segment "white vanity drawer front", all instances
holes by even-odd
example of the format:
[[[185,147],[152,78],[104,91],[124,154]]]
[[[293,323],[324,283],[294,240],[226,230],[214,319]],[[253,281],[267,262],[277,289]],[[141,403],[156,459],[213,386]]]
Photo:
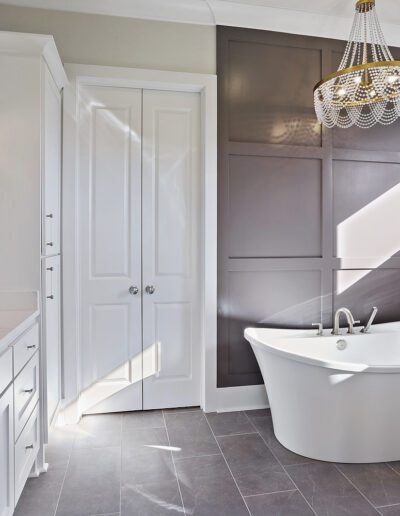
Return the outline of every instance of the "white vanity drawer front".
[[[5,352],[0,355],[0,395],[6,388],[12,380],[12,351],[9,347]]]
[[[15,445],[15,503],[17,503],[35,460],[40,446],[40,429],[39,404],[37,404],[36,408],[29,419],[18,440]]]
[[[14,417],[15,439],[17,440],[39,398],[39,354],[37,351],[35,354],[14,381]]]
[[[33,355],[37,351],[39,347],[39,326],[37,322],[35,325],[24,334],[13,344],[14,352],[14,378],[18,374]]]

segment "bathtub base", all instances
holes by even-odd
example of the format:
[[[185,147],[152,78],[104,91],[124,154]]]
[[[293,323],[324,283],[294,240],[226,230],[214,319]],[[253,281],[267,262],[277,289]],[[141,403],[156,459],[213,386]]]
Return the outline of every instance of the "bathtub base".
[[[329,369],[298,362],[270,353],[253,346],[254,351],[263,374],[270,403],[276,438],[286,448],[299,455],[316,460],[340,463],[370,463],[400,461],[400,374],[352,373]]]

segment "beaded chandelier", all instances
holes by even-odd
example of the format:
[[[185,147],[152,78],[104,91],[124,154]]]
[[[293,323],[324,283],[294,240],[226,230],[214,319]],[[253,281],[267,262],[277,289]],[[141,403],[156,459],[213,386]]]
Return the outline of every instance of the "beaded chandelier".
[[[377,123],[388,125],[394,122],[400,115],[400,61],[395,61],[385,41],[375,8],[375,0],[358,0],[356,4],[356,12],[348,43],[338,71],[326,77],[317,84],[314,89],[314,101],[315,109],[319,122],[330,128],[335,126],[346,128],[355,125],[361,128],[369,128]]]

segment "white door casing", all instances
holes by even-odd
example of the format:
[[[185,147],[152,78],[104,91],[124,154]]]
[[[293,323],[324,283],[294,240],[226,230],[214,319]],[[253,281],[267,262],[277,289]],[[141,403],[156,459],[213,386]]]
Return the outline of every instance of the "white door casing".
[[[204,410],[209,411],[244,408],[258,408],[265,405],[254,403],[254,392],[249,388],[234,388],[216,389],[216,372],[217,258],[217,231],[216,227],[217,205],[217,79],[215,75],[195,74],[166,71],[74,64],[65,64],[70,84],[64,91],[63,133],[64,137],[63,168],[63,219],[70,222],[63,225],[64,258],[63,262],[64,294],[64,389],[65,397],[59,422],[76,423],[83,411],[82,402],[83,385],[81,361],[82,349],[86,344],[82,339],[81,325],[82,309],[81,267],[82,255],[80,248],[81,238],[79,229],[81,225],[79,208],[80,190],[79,167],[79,118],[81,91],[89,86],[148,89],[162,91],[177,91],[198,93],[200,100],[201,122],[201,172],[200,183],[201,217],[200,225],[201,241],[199,257],[201,272],[199,297],[200,303],[201,333],[200,337],[201,351],[200,367],[201,371],[201,405]],[[223,401],[230,395],[228,402]]]
[[[200,362],[201,358],[200,321],[199,227],[200,219],[200,97],[198,93],[170,92],[144,90],[143,95],[143,174],[142,242],[143,320],[143,409],[200,405]]]
[[[80,251],[81,255],[81,375],[83,392],[80,401],[82,412],[110,412],[122,410],[137,410],[142,408],[141,307],[141,120],[142,91],[133,89],[90,86],[85,86],[80,91],[79,130]],[[129,294],[130,287],[136,287],[139,292],[135,295]]]

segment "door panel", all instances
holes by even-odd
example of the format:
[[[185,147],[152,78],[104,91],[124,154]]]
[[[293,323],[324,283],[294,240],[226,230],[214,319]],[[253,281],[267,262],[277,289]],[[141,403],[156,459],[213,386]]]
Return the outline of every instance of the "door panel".
[[[43,228],[42,255],[54,255],[60,253],[60,199],[61,177],[61,95],[47,67],[44,64],[44,86],[45,90],[44,95],[45,100],[44,113],[44,185],[44,193]]]
[[[140,90],[121,88],[87,86],[82,89],[79,120],[80,142],[79,160],[80,184],[81,295],[82,309],[81,359],[83,386],[82,403],[85,411],[111,412],[118,410],[137,410],[142,408],[141,317],[141,107],[142,94]],[[136,295],[128,293],[131,286],[135,286],[139,289]]]
[[[61,290],[60,280],[61,276],[60,263],[60,256],[43,259],[43,276],[45,284],[44,287],[45,298],[43,304],[45,308],[44,313],[45,345],[46,367],[47,415],[49,426],[55,414],[61,396],[61,330]]]
[[[143,360],[144,366],[143,405],[145,409],[191,405],[197,405],[200,401],[200,340],[198,292],[199,219],[200,135],[199,94],[192,93],[143,91],[143,211],[142,215],[143,305]],[[146,292],[145,286],[155,287],[153,293]]]

